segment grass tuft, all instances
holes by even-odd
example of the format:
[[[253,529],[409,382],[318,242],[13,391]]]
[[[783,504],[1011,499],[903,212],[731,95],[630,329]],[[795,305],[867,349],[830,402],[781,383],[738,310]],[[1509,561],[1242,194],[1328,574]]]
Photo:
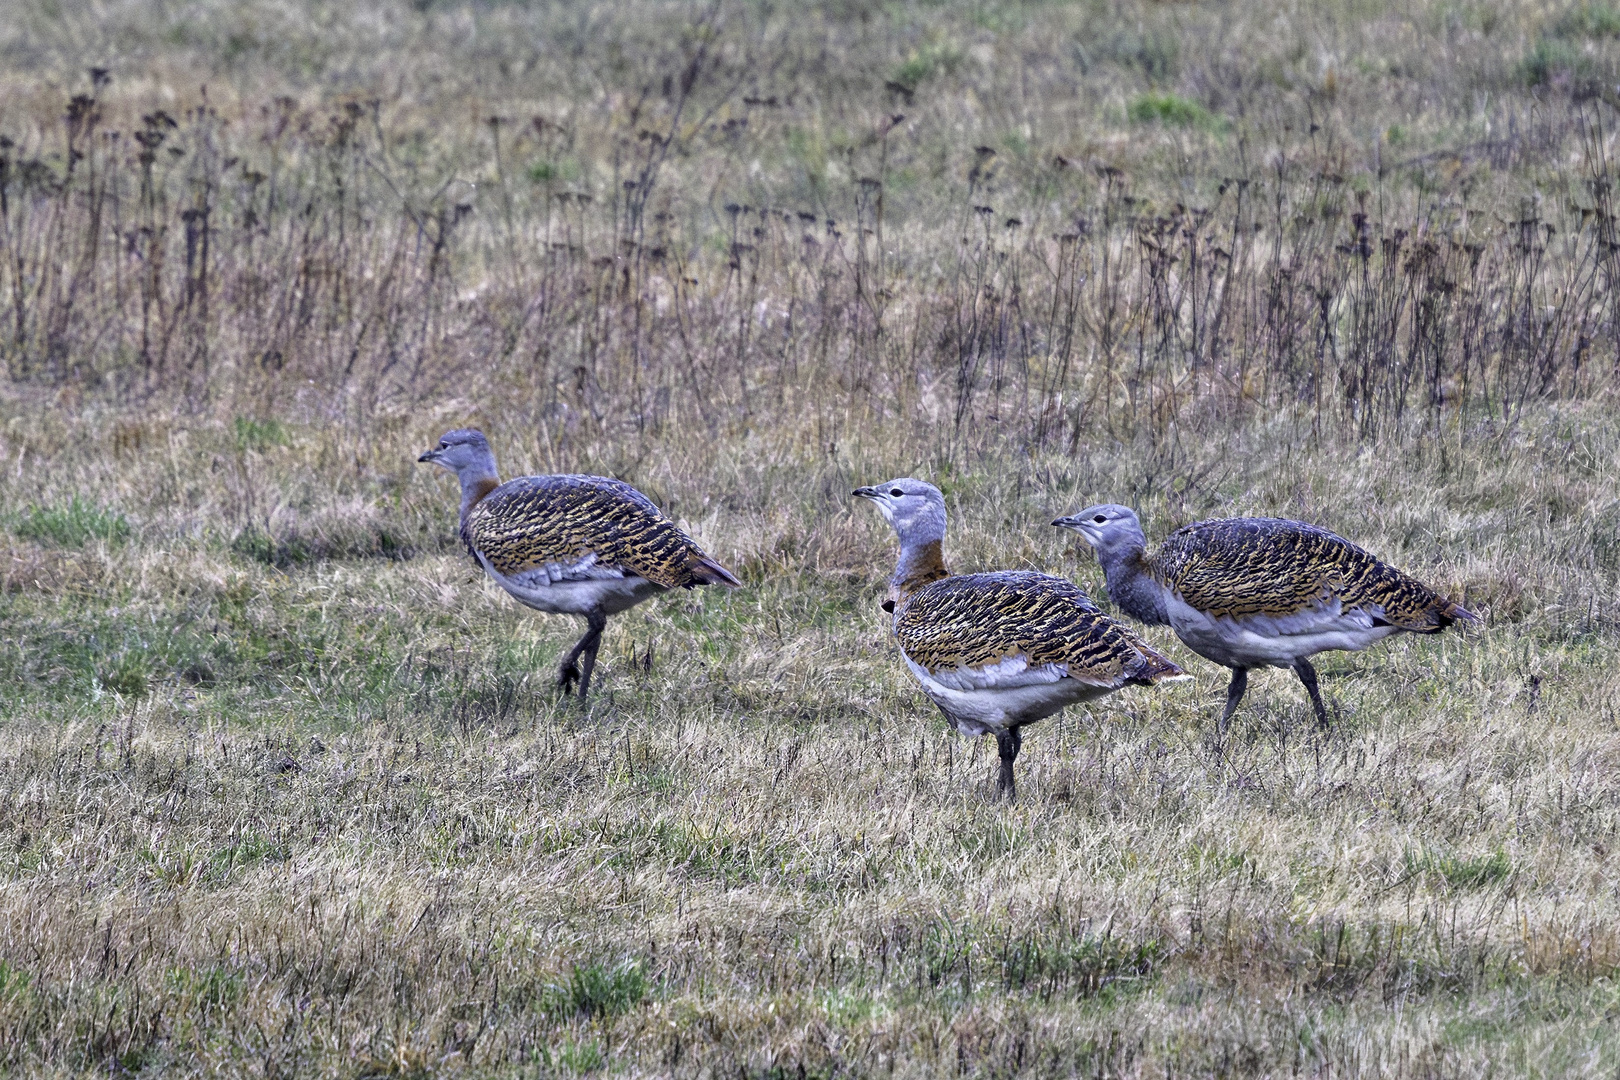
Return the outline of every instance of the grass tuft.
[[[378,558],[393,561],[410,560],[417,554],[417,546],[402,541],[395,531],[384,526],[355,527],[353,523],[345,523],[334,537],[304,534],[295,527],[286,527],[276,534],[255,526],[248,526],[237,533],[230,542],[228,549],[244,559],[285,571],[303,568],[325,560],[344,558],[357,559]]]
[[[31,506],[12,518],[11,529],[19,537],[62,548],[82,548],[94,540],[110,544],[121,544],[130,540],[133,534],[130,523],[123,514],[75,495],[67,503],[45,506]]]
[[[0,1009],[20,1007],[30,997],[34,979],[27,971],[4,960],[0,960]]]
[[[964,61],[964,54],[955,46],[944,43],[931,43],[913,51],[900,65],[893,69],[890,75],[890,81],[913,92],[924,83],[939,76],[953,74]]]
[[[1153,83],[1161,84],[1177,76],[1182,69],[1181,44],[1179,36],[1168,32],[1133,27],[1120,30],[1110,35],[1093,50],[1081,47],[1080,54],[1083,61],[1094,51],[1097,57],[1136,71]]]
[[[210,966],[200,969],[181,967],[169,967],[164,978],[168,989],[178,997],[186,1009],[207,1012],[233,1003],[241,997],[245,984],[241,972],[216,966]]]
[[[1440,854],[1427,850],[1406,853],[1407,874],[1427,873],[1435,875],[1454,888],[1465,890],[1479,890],[1505,881],[1513,874],[1513,865],[1505,851],[1499,848],[1486,855],[1469,857],[1452,854]]]
[[[238,555],[274,568],[284,570],[305,566],[320,559],[323,553],[321,545],[294,532],[279,537],[257,527],[249,526],[238,533],[231,541],[230,549]]]
[[[239,450],[263,451],[271,448],[290,445],[289,432],[284,424],[274,418],[264,419],[239,417],[232,420],[232,431],[234,443]]]
[[[1519,62],[1520,75],[1526,85],[1533,88],[1550,87],[1574,88],[1589,83],[1595,72],[1594,60],[1580,45],[1559,37],[1540,37]]]
[[[541,1010],[554,1015],[574,1014],[592,1018],[607,1018],[627,1012],[641,1003],[649,993],[650,986],[641,963],[631,960],[625,960],[615,964],[596,962],[574,966],[567,983],[550,986],[542,997]]]
[[[134,699],[144,696],[150,688],[153,673],[149,657],[141,651],[120,651],[98,665],[95,678],[98,686],[101,690]]]
[[[543,1070],[579,1074],[597,1071],[605,1065],[607,1060],[606,1054],[599,1040],[592,1039],[586,1040],[564,1039],[555,1047],[540,1047],[535,1052],[534,1061]]]
[[[1575,38],[1595,38],[1620,37],[1620,8],[1611,3],[1578,3],[1556,19],[1551,26],[1551,33],[1557,36]]]
[[[1199,103],[1172,93],[1164,92],[1150,92],[1138,95],[1129,102],[1127,112],[1131,121],[1138,124],[1157,123],[1173,127],[1215,130],[1221,125],[1219,119]]]

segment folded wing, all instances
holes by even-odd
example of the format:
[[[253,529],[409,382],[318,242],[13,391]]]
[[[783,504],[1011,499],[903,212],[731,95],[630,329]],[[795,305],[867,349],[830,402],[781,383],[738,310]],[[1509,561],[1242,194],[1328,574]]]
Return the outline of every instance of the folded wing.
[[[1301,634],[1386,625],[1418,633],[1434,633],[1458,619],[1473,619],[1472,615],[1415,579],[1378,560],[1363,549],[1326,530],[1300,522],[1266,518],[1239,518],[1194,523],[1172,533],[1154,556],[1152,572],[1191,607],[1216,618],[1229,618],[1275,632]]]
[[[669,520],[642,494],[619,480],[588,476],[560,475],[525,477],[506,482],[474,506],[467,515],[463,539],[499,573],[514,580],[539,584],[635,575],[668,588],[739,582]]]
[[[1007,689],[1069,678],[1100,688],[1116,689],[1132,683],[1148,684],[1183,672],[1124,626],[1107,617],[1073,582],[1025,571],[954,576],[936,581],[911,594],[897,611],[894,631],[907,660],[952,689]]]

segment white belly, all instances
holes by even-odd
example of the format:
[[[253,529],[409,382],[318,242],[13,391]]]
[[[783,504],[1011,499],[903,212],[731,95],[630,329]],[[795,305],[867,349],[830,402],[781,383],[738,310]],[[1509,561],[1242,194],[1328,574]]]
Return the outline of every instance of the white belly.
[[[515,581],[485,566],[491,577],[506,591],[522,604],[537,610],[550,613],[584,615],[597,611],[609,615],[624,611],[657,594],[666,591],[664,587],[639,576],[607,577],[552,582],[536,581]]]
[[[927,695],[947,716],[956,730],[967,735],[981,735],[1036,721],[1052,715],[1069,705],[1105,695],[1109,690],[1066,678],[1054,682],[999,688],[958,689],[945,685],[907,658],[908,665]]]
[[[1399,630],[1394,625],[1374,625],[1364,612],[1317,611],[1282,617],[1215,618],[1194,609],[1173,594],[1166,597],[1166,612],[1174,632],[1187,647],[1207,659],[1229,667],[1291,666],[1295,660],[1330,650],[1360,651]]]

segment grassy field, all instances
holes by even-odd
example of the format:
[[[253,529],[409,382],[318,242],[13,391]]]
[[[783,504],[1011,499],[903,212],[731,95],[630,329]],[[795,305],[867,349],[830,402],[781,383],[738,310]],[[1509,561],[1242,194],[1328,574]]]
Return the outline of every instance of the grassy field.
[[[17,1075],[1372,1076],[1612,1075],[1620,1066],[1620,406],[1613,123],[1620,10],[1602,5],[1184,3],[747,5],[115,0],[89,7],[22,0],[0,31],[0,1072]],[[914,474],[946,490],[953,566],[1061,572],[1103,598],[1095,560],[1049,520],[1101,499],[1136,505],[1152,538],[1202,515],[1281,513],[1329,526],[1480,611],[1483,627],[1322,658],[1334,728],[1320,732],[1292,675],[1259,672],[1223,746],[1212,739],[1227,673],[1148,631],[1195,679],[1123,692],[1028,730],[1015,806],[993,799],[994,747],[950,735],[895,656],[880,608],[893,535],[850,488]],[[504,472],[589,471],[624,477],[656,499],[747,585],[661,597],[610,623],[588,712],[554,692],[554,664],[580,627],[518,608],[458,549],[452,481],[414,458],[458,424],[483,426]]]

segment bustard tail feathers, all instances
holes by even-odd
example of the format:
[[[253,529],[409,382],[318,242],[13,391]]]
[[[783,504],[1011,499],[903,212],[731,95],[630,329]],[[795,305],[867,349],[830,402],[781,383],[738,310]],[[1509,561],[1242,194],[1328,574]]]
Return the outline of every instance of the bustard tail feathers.
[[[1478,624],[1482,621],[1479,616],[1473,613],[1454,601],[1447,600],[1441,610],[1441,615],[1445,623],[1456,622],[1465,622]]]
[[[1182,668],[1162,655],[1146,650],[1141,650],[1141,659],[1133,674],[1133,680],[1145,685],[1155,685],[1159,683],[1181,681],[1192,678]]]
[[[717,562],[703,555],[694,555],[687,566],[693,584],[722,585],[732,588],[740,588],[743,583]]]

